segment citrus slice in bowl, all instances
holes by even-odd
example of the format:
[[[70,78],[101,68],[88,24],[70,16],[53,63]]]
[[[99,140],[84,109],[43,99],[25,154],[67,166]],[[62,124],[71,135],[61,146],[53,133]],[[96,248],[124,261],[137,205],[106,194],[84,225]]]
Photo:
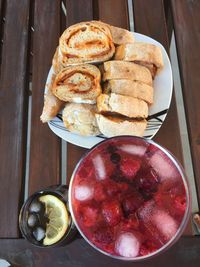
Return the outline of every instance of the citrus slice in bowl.
[[[65,204],[58,198],[52,195],[44,195],[39,198],[39,199],[45,206],[45,214],[48,218],[48,222],[46,225],[46,235],[43,241],[43,244],[47,246],[52,245],[59,241],[64,235],[66,232],[69,225],[70,220],[69,217]]]

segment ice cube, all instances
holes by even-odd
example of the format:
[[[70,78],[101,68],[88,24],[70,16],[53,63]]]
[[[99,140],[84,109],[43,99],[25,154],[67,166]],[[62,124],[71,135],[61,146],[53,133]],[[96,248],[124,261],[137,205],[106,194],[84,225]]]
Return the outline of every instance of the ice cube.
[[[159,151],[156,151],[158,152],[154,153],[152,157],[151,157],[149,162],[152,167],[160,177],[162,181],[166,179],[175,179],[177,175],[177,171],[176,171],[175,167],[171,161],[165,156],[163,152]]]
[[[152,220],[153,222],[161,233],[163,234],[166,239],[166,240],[170,240],[176,233],[178,228],[176,221],[166,212],[162,210],[157,210],[155,214],[153,216]]]
[[[33,227],[37,224],[38,220],[38,218],[36,214],[30,214],[28,217],[28,221],[27,222],[29,227]]]
[[[98,155],[93,159],[93,163],[97,174],[96,177],[99,180],[104,180],[106,177],[106,172],[104,163],[102,157],[99,155]]]
[[[137,237],[133,234],[129,232],[125,233],[123,233],[117,238],[115,246],[115,249],[118,254],[124,257],[135,257],[138,255],[140,247],[140,243]]]
[[[172,238],[175,234],[177,230],[178,229],[177,224],[174,219],[170,216],[166,210],[162,209],[152,200],[147,202],[146,202],[143,207],[140,208],[138,212],[138,216],[140,220],[141,221],[148,232],[156,242],[160,243],[162,245],[164,244]]]
[[[81,185],[77,185],[75,188],[75,198],[80,201],[84,201],[88,200],[92,198],[94,194],[94,189],[88,185],[80,184]]]
[[[146,151],[147,148],[145,146],[137,145],[129,144],[125,144],[123,145],[122,145],[118,148],[121,150],[130,154],[135,155],[140,157],[144,155]]]
[[[32,202],[29,208],[30,212],[34,212],[37,213],[41,211],[42,209],[42,203],[36,200],[37,201]]]
[[[45,230],[41,227],[37,227],[33,232],[33,234],[34,238],[38,241],[41,241],[45,236]]]

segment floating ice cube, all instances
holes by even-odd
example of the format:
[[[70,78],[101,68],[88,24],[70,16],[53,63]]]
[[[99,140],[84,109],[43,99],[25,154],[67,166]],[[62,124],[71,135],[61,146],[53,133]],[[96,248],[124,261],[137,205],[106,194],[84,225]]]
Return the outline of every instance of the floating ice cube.
[[[37,213],[41,211],[42,209],[42,203],[38,201],[33,201],[35,202],[32,202],[29,208],[30,212],[34,212]]]
[[[41,241],[45,236],[45,230],[41,227],[37,227],[33,232],[33,234],[34,238],[38,241]]]
[[[28,218],[28,221],[27,222],[29,227],[33,227],[37,224],[38,220],[38,218],[36,214],[30,214]]]
[[[176,234],[178,227],[176,221],[166,212],[161,210],[157,210],[155,214],[153,216],[152,220],[153,222],[161,233],[164,235],[167,240],[169,240]]]
[[[94,189],[88,185],[84,185],[85,184],[81,185],[77,185],[75,188],[75,198],[80,201],[83,201],[88,200],[92,198],[94,194]]]
[[[138,255],[140,247],[140,243],[138,239],[134,234],[128,232],[120,235],[117,240],[115,246],[116,251],[122,256],[125,257],[135,257]]]
[[[178,228],[176,221],[168,214],[166,210],[160,209],[153,200],[145,203],[143,207],[139,209],[138,214],[139,218],[144,225],[145,227],[152,236],[156,241],[163,245],[164,244],[168,241],[175,235]]]
[[[144,155],[146,151],[147,148],[145,146],[137,145],[129,144],[126,144],[122,145],[118,148],[121,150],[128,153],[133,155],[140,156],[140,157]]]
[[[106,172],[104,163],[102,157],[99,155],[98,155],[93,159],[93,163],[97,174],[96,177],[99,180],[104,180],[106,177]]]
[[[159,151],[154,153],[149,162],[152,167],[160,177],[162,180],[162,181],[166,179],[172,179],[176,178],[177,174],[177,172],[172,162],[165,156],[163,152]]]

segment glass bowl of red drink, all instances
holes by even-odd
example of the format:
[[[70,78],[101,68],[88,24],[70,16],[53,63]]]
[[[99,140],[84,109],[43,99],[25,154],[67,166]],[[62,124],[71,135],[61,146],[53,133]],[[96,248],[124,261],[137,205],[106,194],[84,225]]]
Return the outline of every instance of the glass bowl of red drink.
[[[187,179],[184,171],[177,159],[167,150],[153,141],[143,138],[128,136],[120,136],[108,139],[93,147],[80,161],[77,165],[72,175],[69,190],[69,205],[72,217],[76,226],[84,238],[89,244],[102,253],[117,259],[126,260],[137,261],[149,258],[159,254],[163,252],[178,240],[188,222],[190,211],[190,194]]]

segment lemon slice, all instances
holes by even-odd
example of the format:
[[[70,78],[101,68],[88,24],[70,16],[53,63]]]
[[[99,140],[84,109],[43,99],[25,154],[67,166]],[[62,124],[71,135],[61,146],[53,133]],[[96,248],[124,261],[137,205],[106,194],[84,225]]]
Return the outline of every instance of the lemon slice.
[[[46,235],[43,241],[43,244],[47,246],[51,245],[59,241],[64,235],[68,227],[69,223],[69,218],[67,210],[65,204],[58,198],[52,195],[44,195],[39,198],[39,200],[45,204],[45,213],[48,217],[49,221],[46,226]]]

